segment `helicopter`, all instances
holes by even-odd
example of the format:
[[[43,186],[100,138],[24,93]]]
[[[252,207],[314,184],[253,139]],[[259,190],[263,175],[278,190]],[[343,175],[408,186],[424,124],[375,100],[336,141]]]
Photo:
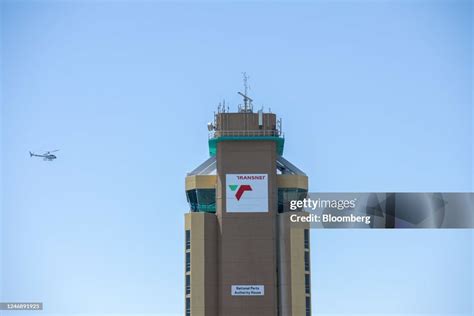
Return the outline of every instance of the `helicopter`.
[[[29,151],[30,157],[42,157],[44,161],[52,161],[57,158],[56,155],[51,154],[54,152],[60,151],[58,150],[54,150],[52,151],[48,151],[41,155],[42,154],[36,154],[30,151],[30,153]]]

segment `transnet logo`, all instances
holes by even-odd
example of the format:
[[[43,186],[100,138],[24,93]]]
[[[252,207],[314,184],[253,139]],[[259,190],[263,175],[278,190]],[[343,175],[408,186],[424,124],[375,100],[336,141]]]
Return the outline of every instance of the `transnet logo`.
[[[226,212],[231,213],[267,212],[269,211],[268,188],[268,174],[225,174],[225,187],[223,187],[226,192]]]
[[[234,192],[236,191],[235,196],[238,201],[239,201],[242,196],[244,192],[248,191],[252,191],[252,187],[250,185],[246,184],[241,185],[237,185],[233,184],[235,185],[229,185],[230,190]]]

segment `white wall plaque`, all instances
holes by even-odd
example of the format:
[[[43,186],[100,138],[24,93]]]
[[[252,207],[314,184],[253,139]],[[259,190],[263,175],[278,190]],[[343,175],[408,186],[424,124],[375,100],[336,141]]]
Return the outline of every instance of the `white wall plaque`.
[[[263,296],[264,294],[264,285],[232,285],[231,288],[231,295],[234,296]]]

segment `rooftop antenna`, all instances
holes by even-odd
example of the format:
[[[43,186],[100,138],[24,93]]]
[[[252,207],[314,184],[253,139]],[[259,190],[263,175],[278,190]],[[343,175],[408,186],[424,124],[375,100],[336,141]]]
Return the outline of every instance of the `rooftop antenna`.
[[[243,72],[243,76],[244,88],[244,94],[247,95],[248,93],[248,82],[249,76],[247,76],[246,72]]]
[[[248,91],[250,88],[248,84],[249,75],[248,77],[246,73],[247,72],[243,72],[244,92],[245,93],[238,92],[238,94],[242,96],[244,100],[244,106],[243,110],[241,109],[239,109],[239,111],[246,112],[252,112],[251,103],[252,105],[253,100],[249,97],[248,96]]]

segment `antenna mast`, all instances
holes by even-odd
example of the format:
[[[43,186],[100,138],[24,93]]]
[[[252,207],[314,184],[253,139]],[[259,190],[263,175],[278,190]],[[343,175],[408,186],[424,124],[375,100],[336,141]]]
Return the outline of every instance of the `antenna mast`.
[[[243,72],[244,91],[245,96],[249,95],[248,94],[248,77],[246,73],[247,72]],[[245,110],[247,110],[247,101],[246,97],[244,101],[245,103]]]
[[[242,96],[244,100],[244,107],[243,109],[239,109],[243,112],[251,112],[253,111],[252,106],[252,102],[253,100],[249,97],[248,96],[248,91],[250,88],[248,84],[248,80],[249,76],[247,76],[246,72],[243,72],[244,92],[245,93],[238,92],[238,94]]]

